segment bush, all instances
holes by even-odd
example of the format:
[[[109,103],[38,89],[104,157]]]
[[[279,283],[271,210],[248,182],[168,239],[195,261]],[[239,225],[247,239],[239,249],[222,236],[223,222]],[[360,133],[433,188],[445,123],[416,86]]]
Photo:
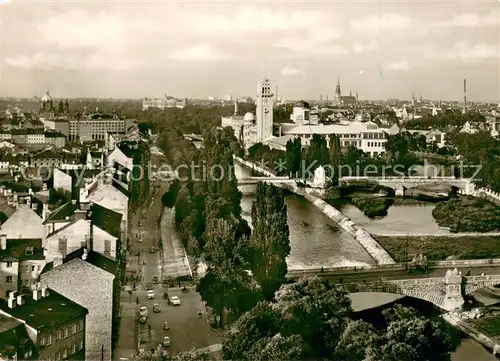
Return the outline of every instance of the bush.
[[[393,201],[392,199],[382,197],[374,196],[376,197],[368,196],[363,196],[359,197],[352,197],[351,202],[357,207],[367,216],[371,218],[378,217],[383,217],[387,215],[388,208],[392,205]]]

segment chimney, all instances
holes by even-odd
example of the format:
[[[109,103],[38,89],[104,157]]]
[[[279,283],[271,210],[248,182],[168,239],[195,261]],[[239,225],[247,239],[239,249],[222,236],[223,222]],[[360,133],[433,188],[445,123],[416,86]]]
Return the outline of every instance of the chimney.
[[[41,297],[41,292],[39,288],[37,286],[33,291],[32,296],[34,298],[32,299],[36,301],[40,299]]]
[[[8,301],[8,306],[11,310],[12,309],[16,307],[16,298],[9,298]]]
[[[31,203],[31,209],[36,212],[37,210],[37,204],[35,203]]]
[[[77,200],[76,199],[72,199],[71,201],[72,205],[76,205],[77,204]]]
[[[50,293],[49,292],[48,288],[45,284],[43,287],[42,285],[41,295],[43,298],[48,297]]]
[[[74,217],[75,221],[82,220],[86,220],[87,216],[87,212],[82,210],[75,210],[74,215]]]
[[[18,295],[17,291],[11,291],[9,294],[9,299],[11,299],[15,300],[17,297],[17,293]]]
[[[48,210],[48,205],[47,203],[43,203],[42,216],[42,220],[45,221],[48,217],[50,213],[49,208]]]
[[[33,195],[33,189],[31,188],[28,189],[28,194],[31,195]]]
[[[17,298],[17,305],[21,306],[22,305],[25,303],[24,295],[18,295]]]
[[[7,236],[6,234],[2,234],[1,236],[0,234],[0,249],[2,250],[6,250],[7,248]]]

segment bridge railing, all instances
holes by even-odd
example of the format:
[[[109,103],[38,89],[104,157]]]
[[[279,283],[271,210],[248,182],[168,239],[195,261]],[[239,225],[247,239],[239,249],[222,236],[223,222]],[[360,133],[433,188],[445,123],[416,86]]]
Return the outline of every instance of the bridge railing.
[[[366,273],[380,272],[393,270],[394,271],[403,270],[408,267],[412,267],[416,265],[416,263],[410,262],[409,263],[401,262],[400,263],[380,265],[368,265],[345,267],[330,267],[302,269],[292,269],[288,271],[287,277],[303,277],[317,274],[322,275],[348,274],[357,273],[361,274]],[[456,260],[434,261],[428,261],[427,265],[429,269],[440,269],[486,267],[490,266],[495,267],[500,267],[500,258],[495,259]]]
[[[339,181],[353,181],[357,180],[386,181],[399,181],[403,180],[404,181],[470,181],[470,178],[458,178],[451,176],[426,177],[424,176],[405,176],[399,177],[395,176],[381,177],[357,176],[345,176],[341,177]]]

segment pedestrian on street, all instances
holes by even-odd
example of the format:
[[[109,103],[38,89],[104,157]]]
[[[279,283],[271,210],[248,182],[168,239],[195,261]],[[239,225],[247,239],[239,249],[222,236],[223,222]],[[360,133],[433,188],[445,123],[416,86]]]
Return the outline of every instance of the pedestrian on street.
[[[136,302],[137,306],[139,303],[139,299],[140,298],[136,297]]]
[[[178,287],[181,287],[181,282],[179,279],[178,283]]]

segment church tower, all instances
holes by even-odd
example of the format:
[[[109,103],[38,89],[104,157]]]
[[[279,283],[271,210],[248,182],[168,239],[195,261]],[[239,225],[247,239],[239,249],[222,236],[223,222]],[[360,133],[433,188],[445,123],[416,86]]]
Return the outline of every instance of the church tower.
[[[272,137],[273,127],[273,98],[274,94],[271,93],[271,87],[269,79],[261,79],[258,84],[257,96],[256,109],[256,118],[257,136],[256,143],[262,142]]]
[[[341,91],[339,78],[337,78],[337,83],[335,91],[334,105],[339,106],[341,105]]]

